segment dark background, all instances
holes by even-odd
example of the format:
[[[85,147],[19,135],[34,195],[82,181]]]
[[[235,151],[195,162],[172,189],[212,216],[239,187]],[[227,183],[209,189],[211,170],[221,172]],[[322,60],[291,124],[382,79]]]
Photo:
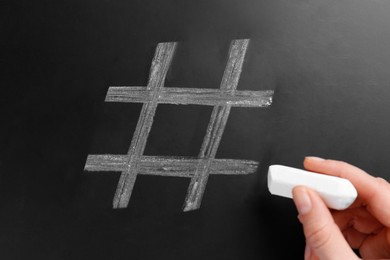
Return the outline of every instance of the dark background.
[[[0,1],[1,82],[0,205],[0,259],[296,259],[303,259],[304,240],[293,202],[288,199],[270,196],[266,184],[267,167],[271,164],[281,164],[302,168],[303,156],[312,155],[348,161],[375,175],[390,179],[388,154],[390,150],[390,72],[390,0],[284,0],[164,1],[126,0],[48,1]],[[120,172],[83,172],[87,154],[126,154],[142,105],[103,103],[109,85],[142,86],[146,84],[156,43],[166,41],[181,41],[167,77],[166,86],[177,87],[218,88],[226,61],[230,40],[250,37],[251,41],[238,89],[275,90],[274,101],[270,108],[233,108],[217,154],[218,158],[248,159],[260,161],[260,167],[255,174],[244,176],[210,176],[200,210],[185,213],[181,211],[189,181],[185,178],[138,176],[128,209],[112,210],[111,205]],[[197,156],[212,107],[159,105],[145,155]]]

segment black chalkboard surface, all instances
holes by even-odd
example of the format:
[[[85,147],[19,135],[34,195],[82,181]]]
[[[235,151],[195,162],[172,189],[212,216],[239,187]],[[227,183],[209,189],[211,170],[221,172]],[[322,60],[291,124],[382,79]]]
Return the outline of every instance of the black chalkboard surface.
[[[313,155],[347,161],[374,175],[390,180],[387,159],[390,149],[390,72],[390,2],[385,0],[370,1],[358,0],[186,1],[127,1],[97,0],[87,1],[1,1],[1,14],[2,108],[0,175],[1,210],[0,259],[303,259],[304,239],[292,200],[269,195],[265,175],[270,164],[281,164],[301,168],[304,156]],[[260,162],[252,174],[210,174],[199,208],[183,212],[183,204],[192,178],[138,174],[128,206],[113,210],[113,201],[121,171],[83,171],[89,155],[127,155],[143,107],[142,103],[104,102],[110,86],[146,86],[158,42],[178,42],[163,85],[167,88],[211,89],[219,92],[232,42],[237,39],[250,39],[236,91],[272,91],[272,105],[265,107],[232,107],[215,156],[215,160],[226,159]],[[151,129],[142,154],[146,156],[198,158],[213,110],[212,105],[158,103]]]

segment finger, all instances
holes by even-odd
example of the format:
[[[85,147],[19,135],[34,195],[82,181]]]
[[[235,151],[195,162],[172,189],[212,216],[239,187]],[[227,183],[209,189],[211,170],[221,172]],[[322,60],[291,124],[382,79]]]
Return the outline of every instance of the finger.
[[[371,176],[362,170],[354,166],[344,162],[332,160],[326,160],[314,157],[306,157],[304,161],[304,166],[307,170],[343,178],[350,180],[357,190],[359,198],[367,204],[367,209],[382,223],[388,227],[390,227],[390,184],[384,179]]]
[[[364,259],[374,259],[383,258],[390,259],[390,247],[389,243],[390,239],[390,229],[383,228],[377,235],[372,235],[367,237],[361,247],[359,251],[361,255]]]
[[[312,259],[312,255],[310,246],[306,245],[305,247],[304,256],[304,260],[310,260]]]
[[[338,225],[341,230],[345,230],[351,227],[363,234],[371,234],[384,226],[374,217],[369,213],[365,207],[360,207],[358,208],[349,208],[345,210],[341,211],[332,211],[332,215],[336,224]]]
[[[293,198],[299,213],[299,219],[303,225],[304,233],[307,245],[311,248],[312,253],[322,260],[341,259],[357,259],[357,256],[353,252],[344,238],[340,230],[334,222],[329,210],[318,194],[314,191],[308,188],[301,186],[293,188]]]
[[[313,254],[311,249],[310,246],[306,245],[305,249],[304,258],[306,260],[321,260],[314,254]]]
[[[362,244],[368,236],[367,234],[364,234],[351,227],[343,231],[343,234],[348,243],[352,248],[356,249],[360,248]]]

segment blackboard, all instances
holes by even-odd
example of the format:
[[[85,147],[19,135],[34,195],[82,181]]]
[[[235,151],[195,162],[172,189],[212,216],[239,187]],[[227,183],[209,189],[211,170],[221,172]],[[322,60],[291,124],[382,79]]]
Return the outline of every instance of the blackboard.
[[[267,189],[266,177],[268,165],[281,164],[301,168],[304,156],[313,155],[347,161],[374,175],[389,179],[388,166],[390,114],[390,50],[390,2],[383,0],[368,1],[356,0],[188,1],[125,1],[100,0],[90,1],[1,1],[1,23],[2,76],[1,115],[0,201],[1,207],[0,258],[6,259],[303,259],[304,238],[292,200],[271,196]],[[179,42],[165,81],[167,87],[218,89],[228,57],[230,42],[235,39],[250,39],[237,90],[274,90],[272,106],[265,108],[232,108],[216,157],[258,161],[260,165],[254,173],[246,175],[210,175],[200,209],[183,213],[182,207],[190,179],[185,178],[138,175],[127,209],[113,209],[111,204],[121,172],[86,172],[84,168],[88,154],[126,154],[143,104],[103,102],[110,86],[146,86],[156,45],[161,42]],[[212,110],[211,106],[159,104],[144,155],[175,156],[197,156]]]

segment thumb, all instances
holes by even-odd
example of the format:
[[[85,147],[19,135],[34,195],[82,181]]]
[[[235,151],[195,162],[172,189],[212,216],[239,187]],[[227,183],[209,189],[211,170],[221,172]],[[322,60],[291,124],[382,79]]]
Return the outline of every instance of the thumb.
[[[314,191],[308,188],[301,186],[293,188],[293,198],[299,214],[298,218],[303,225],[304,233],[306,240],[306,245],[310,250],[306,251],[305,259],[311,259],[307,254],[313,254],[323,260],[346,259],[359,259],[352,250],[343,236],[339,228],[335,223],[329,210],[319,195]]]

